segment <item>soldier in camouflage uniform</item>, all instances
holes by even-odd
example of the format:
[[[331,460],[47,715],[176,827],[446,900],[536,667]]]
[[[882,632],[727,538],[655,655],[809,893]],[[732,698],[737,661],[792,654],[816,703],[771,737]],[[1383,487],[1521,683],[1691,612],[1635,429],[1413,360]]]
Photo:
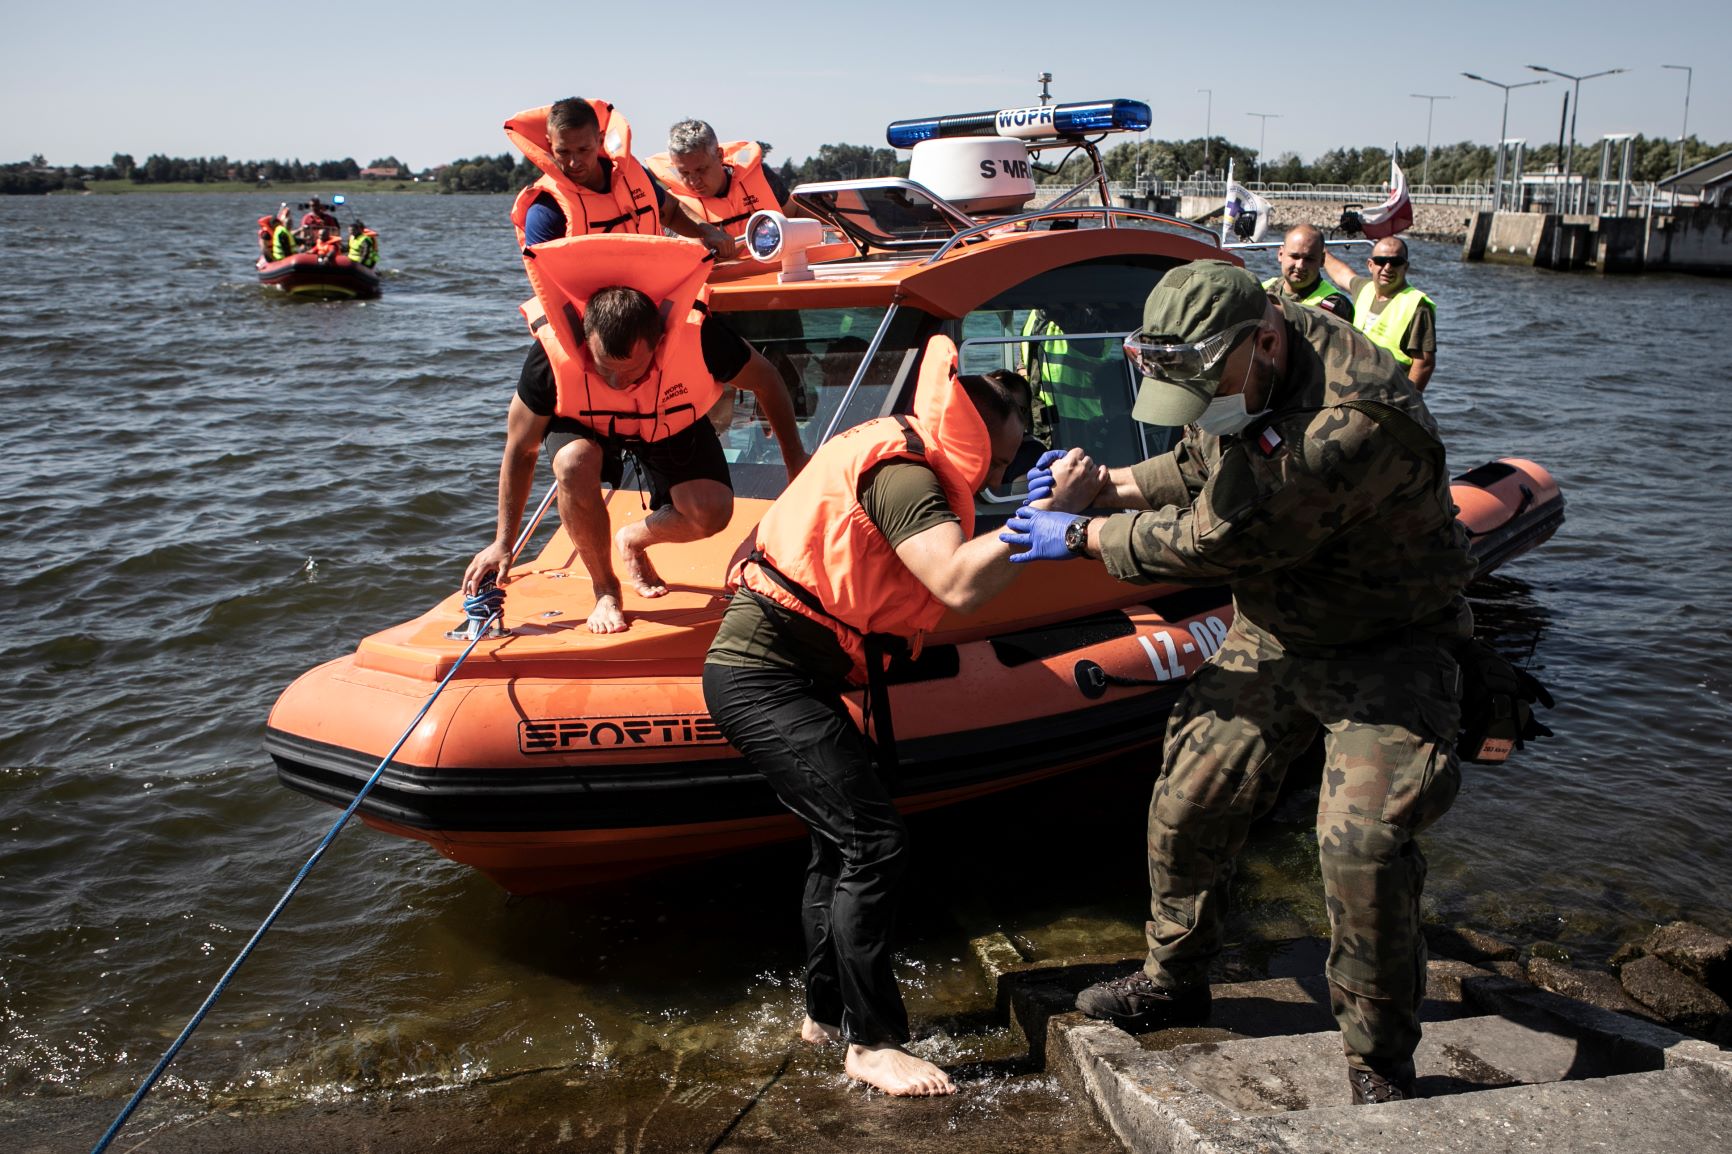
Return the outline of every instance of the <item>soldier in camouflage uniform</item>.
[[[1004,539],[1027,548],[1014,561],[1098,556],[1119,580],[1230,585],[1236,617],[1224,643],[1187,686],[1171,718],[1147,827],[1153,914],[1146,928],[1150,955],[1142,971],[1083,991],[1077,1007],[1135,1030],[1202,1022],[1209,1012],[1208,962],[1219,952],[1228,884],[1250,823],[1271,807],[1288,766],[1322,730],[1327,753],[1316,828],[1332,938],[1326,970],[1355,1103],[1410,1097],[1426,964],[1418,910],[1426,862],[1413,836],[1447,810],[1457,791],[1458,670],[1451,650],[1473,630],[1462,592],[1474,569],[1450,499],[1448,474],[1434,421],[1394,360],[1335,317],[1268,296],[1245,270],[1213,260],[1172,269],[1145,302],[1144,328],[1125,343],[1145,377],[1134,414],[1140,421],[1188,426],[1174,451],[1124,470],[1098,470],[1074,456],[1053,466],[1061,497],[1097,485],[1094,505],[1143,511],[1092,519],[1026,507],[1008,524]]]

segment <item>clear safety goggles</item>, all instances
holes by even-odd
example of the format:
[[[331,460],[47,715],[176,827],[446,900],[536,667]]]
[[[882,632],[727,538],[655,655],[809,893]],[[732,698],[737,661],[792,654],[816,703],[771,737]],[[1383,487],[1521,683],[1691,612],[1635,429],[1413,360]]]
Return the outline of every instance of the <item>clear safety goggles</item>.
[[[1238,323],[1215,335],[1198,342],[1166,342],[1145,340],[1140,333],[1132,332],[1123,342],[1125,356],[1142,375],[1175,381],[1210,380],[1244,333],[1261,324],[1260,317]]]

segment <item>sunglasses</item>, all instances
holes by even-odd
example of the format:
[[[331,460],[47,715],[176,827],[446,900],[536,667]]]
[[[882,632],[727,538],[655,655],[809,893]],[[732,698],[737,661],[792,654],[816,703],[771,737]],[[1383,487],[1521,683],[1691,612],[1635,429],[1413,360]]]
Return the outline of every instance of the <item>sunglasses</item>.
[[[1243,335],[1261,324],[1261,318],[1253,318],[1234,325],[1220,333],[1198,342],[1182,342],[1160,337],[1145,339],[1138,333],[1130,333],[1123,342],[1125,356],[1142,375],[1174,381],[1209,380]]]
[[[1369,262],[1380,267],[1393,265],[1398,266],[1405,265],[1407,262],[1406,258],[1398,256],[1370,256]]]

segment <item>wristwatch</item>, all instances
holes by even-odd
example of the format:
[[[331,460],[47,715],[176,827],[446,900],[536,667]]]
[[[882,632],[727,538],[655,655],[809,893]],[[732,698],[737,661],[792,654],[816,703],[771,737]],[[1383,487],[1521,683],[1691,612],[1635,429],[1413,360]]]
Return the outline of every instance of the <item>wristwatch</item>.
[[[1080,516],[1073,519],[1066,527],[1064,534],[1064,545],[1072,556],[1085,556],[1087,552],[1088,528],[1092,517]]]

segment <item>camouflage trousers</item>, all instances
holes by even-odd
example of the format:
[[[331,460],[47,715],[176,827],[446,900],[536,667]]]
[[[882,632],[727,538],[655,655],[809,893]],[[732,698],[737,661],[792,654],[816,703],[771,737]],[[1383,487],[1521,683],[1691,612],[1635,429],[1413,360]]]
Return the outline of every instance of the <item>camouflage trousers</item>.
[[[1209,962],[1221,949],[1222,926],[1234,863],[1252,821],[1271,808],[1289,765],[1322,730],[1326,756],[1315,830],[1332,936],[1325,974],[1350,1065],[1386,1073],[1406,1072],[1420,1037],[1418,1011],[1425,989],[1425,953],[1418,906],[1427,866],[1413,835],[1436,820],[1454,800],[1461,777],[1453,745],[1458,723],[1457,669],[1446,642],[1425,639],[1324,658],[1294,655],[1261,628],[1239,620],[1218,651],[1190,682],[1169,719],[1162,771],[1149,809],[1148,838],[1152,920],[1147,925],[1149,978],[1170,990],[1206,983]]]

